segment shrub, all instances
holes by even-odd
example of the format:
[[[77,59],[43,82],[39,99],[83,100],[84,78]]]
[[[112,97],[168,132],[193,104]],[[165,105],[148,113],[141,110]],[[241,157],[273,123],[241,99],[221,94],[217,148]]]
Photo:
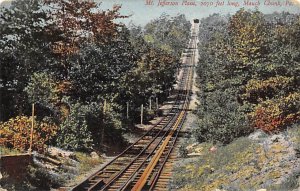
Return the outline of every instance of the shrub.
[[[279,76],[275,76],[277,77],[272,77],[266,80],[259,80],[253,79],[249,81],[248,82],[245,86],[243,92],[244,90],[244,94],[241,95],[242,100],[249,101],[247,102],[253,103],[257,103],[261,100],[265,100],[269,98],[269,99],[274,97],[282,92],[286,92],[285,93],[289,92],[292,88],[294,84],[294,78]]]
[[[253,112],[249,114],[253,126],[268,132],[279,130],[287,126],[288,125],[298,122],[300,119],[300,93],[292,93],[287,96],[288,97],[283,97],[279,99],[265,101],[258,105]]]
[[[226,144],[232,141],[233,139],[250,133],[254,129],[251,129],[248,123],[247,117],[243,113],[242,109],[234,98],[228,90],[224,92],[218,91],[213,92],[207,97],[206,102],[207,107],[199,112],[198,127],[194,130],[194,134],[196,138],[199,142],[207,141],[216,142],[220,142]]]
[[[78,103],[71,105],[71,108],[69,116],[66,119],[60,126],[59,135],[58,133],[57,142],[58,146],[59,146],[65,149],[74,150],[86,150],[91,149],[92,145],[92,135],[88,128],[86,117],[87,112],[88,110],[88,106],[82,105]]]
[[[2,141],[7,147],[17,149],[23,151],[28,149],[30,145],[31,122],[32,118],[25,116],[18,116],[15,118],[13,118],[6,122],[0,124],[0,132]],[[33,142],[32,149],[40,152],[44,151],[45,144],[49,141],[56,135],[57,131],[57,127],[54,123],[44,120],[42,121],[35,121],[35,125],[33,131]]]

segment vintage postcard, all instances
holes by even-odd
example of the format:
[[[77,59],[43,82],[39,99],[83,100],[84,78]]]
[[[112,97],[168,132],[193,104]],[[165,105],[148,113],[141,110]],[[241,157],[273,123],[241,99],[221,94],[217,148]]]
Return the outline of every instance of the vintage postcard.
[[[0,191],[94,191],[98,190],[133,191],[155,190],[210,191],[300,191],[300,0],[0,0]]]

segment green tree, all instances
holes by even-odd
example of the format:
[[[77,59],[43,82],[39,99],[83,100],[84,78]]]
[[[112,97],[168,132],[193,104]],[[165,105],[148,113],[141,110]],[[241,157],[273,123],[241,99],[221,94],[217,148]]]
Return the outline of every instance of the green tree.
[[[58,135],[56,139],[57,144],[62,148],[73,150],[81,150],[85,151],[87,150],[91,150],[93,146],[92,134],[88,129],[86,112],[88,111],[88,107],[87,105],[83,105],[79,103],[76,103],[71,105],[70,112],[65,121],[61,123],[59,128]]]
[[[144,38],[146,42],[150,43],[154,46],[166,51],[171,54],[179,58],[183,49],[185,48],[187,43],[189,39],[189,30],[191,26],[190,22],[186,20],[186,17],[182,14],[178,15],[174,17],[170,17],[169,15],[163,14],[157,19],[155,19],[147,24],[144,31],[145,35]]]
[[[45,28],[47,28],[49,19],[46,13],[41,7],[42,5],[40,0],[26,0],[22,1],[13,1],[10,8],[2,10],[0,21],[1,25],[0,30],[1,37],[0,42],[0,58],[1,66],[0,70],[1,108],[8,108],[4,111],[0,111],[3,115],[0,120],[5,120],[12,116],[26,112],[26,97],[23,91],[33,72],[41,69],[51,61],[49,58],[49,47],[47,41],[47,35],[45,32]]]
[[[258,11],[246,11],[242,9],[235,14],[228,18],[216,14],[203,19],[200,25],[199,39],[201,45],[199,49],[200,59],[197,71],[199,78],[197,81],[200,87],[200,105],[198,109],[199,126],[195,131],[195,135],[199,141],[208,141],[228,143],[235,138],[252,132],[255,127],[268,131],[282,129],[288,125],[298,122],[298,113],[295,108],[299,105],[295,95],[298,95],[299,83],[299,78],[297,74],[299,70],[299,44],[297,40],[299,37],[299,16],[283,13],[279,14],[265,15]]]

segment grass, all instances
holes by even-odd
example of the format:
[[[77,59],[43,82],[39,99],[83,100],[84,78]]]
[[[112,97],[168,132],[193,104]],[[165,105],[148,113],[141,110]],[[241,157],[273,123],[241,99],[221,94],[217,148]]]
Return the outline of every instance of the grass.
[[[100,157],[98,158],[93,158],[89,155],[85,153],[79,152],[75,152],[75,157],[76,159],[79,163],[78,171],[76,172],[76,176],[67,182],[65,186],[74,186],[74,184],[77,184],[84,180],[87,176],[92,170],[100,165],[104,162],[104,159]]]
[[[233,191],[237,190],[241,191],[245,190],[250,191],[265,188],[268,190],[281,191],[288,191],[299,187],[299,178],[300,172],[296,170],[294,172],[294,167],[288,157],[294,157],[292,160],[297,161],[295,157],[290,155],[287,151],[287,146],[279,142],[274,142],[266,147],[264,144],[260,144],[246,137],[242,137],[225,146],[218,146],[217,152],[209,152],[208,147],[209,143],[204,143],[200,144],[203,148],[203,155],[196,158],[182,160],[178,163],[174,173],[173,182],[170,189],[183,190],[194,190],[209,191],[217,189],[223,189]],[[300,148],[300,126],[297,126],[283,133],[288,134],[287,138],[291,141],[294,148]]]
[[[79,174],[85,173],[89,171],[94,167],[102,163],[103,163],[103,159],[101,157],[94,159],[96,158],[93,158],[89,155],[85,153],[77,152],[75,152],[75,156],[76,158],[80,163]]]
[[[267,186],[267,190],[278,191],[287,191],[294,190],[300,187],[299,183],[300,171],[297,171],[295,172],[286,178],[286,179],[282,184],[276,185],[272,185],[268,187]]]
[[[6,147],[0,146],[0,156],[7,155],[14,155],[21,154],[23,153],[15,149],[11,149]]]

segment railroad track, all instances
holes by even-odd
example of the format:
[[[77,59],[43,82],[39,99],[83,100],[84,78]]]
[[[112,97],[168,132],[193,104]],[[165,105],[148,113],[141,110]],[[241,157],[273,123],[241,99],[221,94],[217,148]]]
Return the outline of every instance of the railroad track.
[[[176,157],[173,151],[175,145],[179,134],[186,117],[190,99],[193,75],[193,71],[195,62],[195,53],[197,49],[196,40],[197,40],[196,29],[192,27],[191,39],[188,46],[189,54],[193,56],[186,57],[185,67],[182,68],[182,75],[178,85],[176,97],[171,109],[169,111],[159,122],[154,125],[142,136],[125,150],[109,162],[102,168],[71,190],[76,191],[112,190],[116,191],[127,190],[167,190],[167,185],[170,178],[171,168],[172,164]]]

